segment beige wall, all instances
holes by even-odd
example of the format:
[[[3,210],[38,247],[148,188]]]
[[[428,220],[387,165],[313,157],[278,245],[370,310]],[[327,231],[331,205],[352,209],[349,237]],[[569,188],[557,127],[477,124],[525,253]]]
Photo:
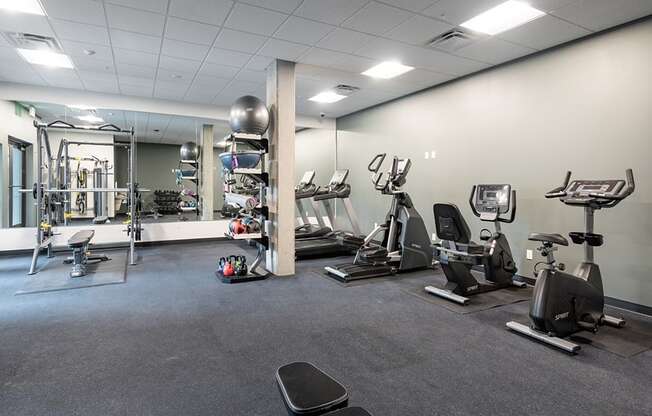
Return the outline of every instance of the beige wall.
[[[384,216],[388,201],[372,190],[365,172],[366,164],[376,152],[386,152],[412,158],[414,163],[406,186],[430,230],[434,232],[432,203],[448,201],[459,204],[475,235],[484,224],[471,215],[467,200],[471,186],[476,183],[509,182],[517,189],[519,206],[516,222],[504,229],[510,240],[522,274],[531,277],[534,263],[525,258],[526,250],[536,246],[527,241],[528,232],[534,231],[566,233],[583,229],[582,210],[542,198],[545,192],[559,185],[566,170],[572,170],[577,178],[622,178],[626,168],[633,168],[637,181],[636,193],[616,208],[596,213],[596,232],[605,234],[606,243],[595,252],[603,272],[606,295],[648,306],[652,305],[652,191],[652,162],[652,20],[648,20],[612,31],[374,108],[338,120],[337,166],[352,168],[353,202],[367,228]],[[581,259],[581,248],[577,246],[562,250],[560,258],[572,267]],[[436,159],[424,159],[424,153],[436,151]]]

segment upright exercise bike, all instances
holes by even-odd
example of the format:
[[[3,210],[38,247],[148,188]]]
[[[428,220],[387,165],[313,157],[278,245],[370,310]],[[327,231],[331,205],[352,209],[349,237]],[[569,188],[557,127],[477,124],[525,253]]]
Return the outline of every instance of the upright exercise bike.
[[[379,154],[374,157],[367,168],[372,174],[372,181],[376,190],[380,191],[384,195],[392,195],[392,202],[384,223],[375,227],[373,231],[364,239],[364,243],[358,250],[353,264],[347,264],[325,267],[327,274],[343,282],[348,282],[364,279],[389,275],[402,272],[427,268],[432,266],[432,254],[430,238],[422,218],[416,210],[409,195],[402,188],[406,182],[406,178],[411,166],[411,160],[394,157],[391,170],[385,176],[380,170],[386,154]],[[380,242],[375,239],[380,233],[383,237]]]
[[[574,243],[584,245],[584,261],[578,265],[573,274],[564,272],[565,266],[557,263],[554,257],[555,245],[569,246],[567,239],[559,234],[531,233],[528,240],[540,242],[542,246],[537,249],[546,259],[544,268],[538,272],[529,311],[531,326],[525,325],[512,321],[507,323],[507,328],[575,354],[580,349],[580,345],[563,338],[581,331],[597,332],[599,325],[608,325],[620,328],[625,325],[625,320],[604,315],[604,295],[600,268],[594,261],[594,247],[601,246],[604,240],[603,235],[594,233],[594,214],[596,210],[614,207],[635,191],[635,184],[632,169],[627,169],[626,174],[627,182],[623,180],[570,180],[572,172],[568,171],[563,185],[547,193],[545,198],[558,198],[566,205],[583,207],[585,215],[585,230],[581,232],[572,232],[568,234]]]
[[[447,284],[443,288],[428,286],[423,289],[427,292],[463,305],[469,304],[471,295],[517,286],[526,287],[525,283],[514,279],[517,270],[507,238],[501,229],[501,223],[513,223],[516,213],[516,191],[508,184],[481,184],[473,186],[469,199],[469,204],[474,215],[482,221],[494,223],[495,233],[483,228],[480,234],[481,245],[471,241],[471,232],[458,207],[454,204],[440,203],[433,206],[437,234],[442,241],[437,248],[440,264],[447,279]],[[479,281],[474,275],[473,266],[481,266],[484,272],[484,279]]]

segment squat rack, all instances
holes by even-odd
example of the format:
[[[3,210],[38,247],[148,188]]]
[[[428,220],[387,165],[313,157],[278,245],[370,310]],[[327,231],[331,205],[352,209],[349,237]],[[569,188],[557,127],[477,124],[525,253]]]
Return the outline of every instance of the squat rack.
[[[106,124],[95,127],[77,126],[61,120],[57,120],[50,123],[40,123],[35,120],[34,125],[37,129],[37,160],[38,172],[33,189],[25,189],[20,192],[34,192],[36,200],[36,217],[37,223],[36,242],[29,271],[30,275],[37,273],[36,268],[39,254],[42,249],[47,247],[48,257],[52,257],[53,234],[51,229],[52,223],[52,211],[49,205],[52,198],[48,198],[47,207],[44,201],[44,195],[61,194],[76,192],[128,192],[131,222],[128,226],[127,231],[130,238],[129,255],[129,265],[135,265],[135,242],[140,236],[141,226],[136,214],[136,197],[138,192],[148,190],[138,189],[134,179],[134,154],[137,150],[135,143],[135,133],[133,127],[128,130],[122,129],[113,124]],[[59,171],[61,167],[62,158],[65,160],[64,173],[67,181],[68,144],[79,144],[122,147],[127,147],[129,163],[128,170],[129,181],[126,188],[70,188],[66,182],[61,188]],[[57,156],[53,159],[48,134],[49,129],[90,131],[114,134],[128,134],[130,138],[130,143],[100,143],[62,140]],[[43,177],[44,161],[44,152],[47,159],[47,178],[44,185]],[[53,173],[53,162],[57,167]],[[62,153],[65,146],[65,154]]]

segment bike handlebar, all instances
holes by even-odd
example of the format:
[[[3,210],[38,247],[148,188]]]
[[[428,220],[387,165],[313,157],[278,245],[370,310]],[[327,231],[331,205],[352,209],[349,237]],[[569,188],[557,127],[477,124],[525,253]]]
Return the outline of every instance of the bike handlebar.
[[[564,181],[562,186],[556,188],[550,191],[545,194],[545,197],[549,199],[552,198],[558,198],[563,197],[567,195],[566,191],[565,191],[569,184],[572,172],[567,170]]]

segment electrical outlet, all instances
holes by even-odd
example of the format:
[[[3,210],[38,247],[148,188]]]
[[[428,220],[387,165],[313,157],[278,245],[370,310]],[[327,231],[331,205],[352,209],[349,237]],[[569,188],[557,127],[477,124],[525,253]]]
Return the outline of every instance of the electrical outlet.
[[[430,154],[427,150],[424,154],[424,157],[426,160],[429,159]]]
[[[435,241],[436,239],[436,233],[432,233],[431,237],[431,241]]]
[[[434,151],[431,151],[430,157],[431,159],[435,159],[436,157],[436,151],[432,150]]]
[[[533,258],[533,251],[531,249],[527,249],[526,252],[526,257],[528,260],[532,260]]]

